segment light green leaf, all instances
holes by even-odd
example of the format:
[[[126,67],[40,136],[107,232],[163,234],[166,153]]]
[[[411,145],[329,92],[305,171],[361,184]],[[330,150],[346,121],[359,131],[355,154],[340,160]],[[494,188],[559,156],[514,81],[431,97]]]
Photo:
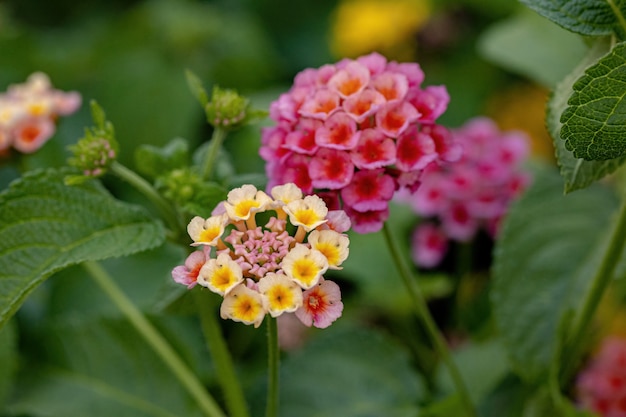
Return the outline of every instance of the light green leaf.
[[[169,370],[146,343],[124,319],[106,319],[84,320],[75,319],[48,323],[46,334],[42,335],[45,354],[49,361],[45,366],[25,370],[16,391],[16,398],[9,405],[8,409],[12,414],[40,417],[171,417],[186,416],[193,417],[201,415],[188,395]],[[204,346],[198,328],[194,327],[196,333],[186,332],[197,336],[180,338],[181,328],[189,327],[186,322],[176,321],[165,325],[174,330],[167,334],[168,340],[181,350],[181,355],[188,361],[192,361],[190,351]]]
[[[203,86],[202,82],[198,76],[190,70],[186,70],[185,73],[188,86],[194,96],[202,106],[203,110],[209,102],[208,94]]]
[[[559,27],[529,11],[525,11],[508,19],[498,22],[486,30],[481,36],[478,43],[479,52],[489,60],[509,70],[528,77],[533,80],[548,87],[553,87],[581,60],[587,49],[582,39],[578,36]]]
[[[608,228],[614,210],[617,206],[616,197],[606,189],[599,187],[592,187],[567,195],[561,193],[561,178],[551,171],[537,174],[533,185],[522,198],[511,207],[504,222],[495,250],[491,299],[495,318],[514,370],[527,380],[536,381],[547,376],[559,345],[559,328],[565,313],[577,305],[593,277],[606,244],[605,232]]]
[[[589,161],[575,157],[572,151],[566,149],[565,142],[560,138],[561,124],[560,117],[567,105],[567,100],[572,93],[574,82],[584,74],[585,69],[597,62],[599,58],[608,52],[609,46],[607,40],[598,40],[589,50],[586,56],[574,70],[557,85],[547,105],[546,126],[553,139],[553,143],[556,150],[557,163],[565,182],[564,192],[569,192],[586,187],[595,181],[613,172],[626,161],[626,157],[622,157],[603,161]]]
[[[383,334],[369,330],[338,326],[326,330],[302,349],[286,359],[281,367],[281,393],[280,416],[287,417],[358,417],[415,417],[418,413],[418,402],[422,399],[423,388],[411,365],[407,352]]]
[[[78,186],[65,186],[63,180],[69,172],[64,170],[50,170],[27,174],[0,195],[0,327],[4,324],[19,307],[28,295],[52,273],[68,266],[90,260],[98,260],[127,255],[156,247],[164,241],[164,230],[161,224],[142,208],[117,201],[95,181]]]
[[[566,149],[572,151],[575,157],[587,160],[606,160],[626,156],[626,99],[626,43],[620,43],[594,65],[588,68],[585,73],[573,86],[573,93],[568,101],[568,105],[561,117],[561,138],[566,141],[565,145]]]
[[[611,35],[614,31],[621,34],[626,26],[624,23],[624,16],[626,13],[626,3],[622,0],[519,0],[524,4],[533,10],[557,24],[573,32],[583,35],[596,36]]]
[[[190,161],[189,146],[187,141],[182,138],[174,138],[163,147],[159,147],[145,144],[138,147],[135,153],[135,164],[140,173],[154,179],[166,172],[178,168],[186,167]]]

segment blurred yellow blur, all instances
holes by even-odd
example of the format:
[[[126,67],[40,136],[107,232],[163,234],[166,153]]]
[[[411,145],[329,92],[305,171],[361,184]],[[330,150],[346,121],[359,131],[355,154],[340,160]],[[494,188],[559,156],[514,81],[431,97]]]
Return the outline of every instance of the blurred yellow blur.
[[[414,59],[417,44],[416,39],[418,31],[430,17],[430,3],[425,0],[342,0],[338,5],[334,13],[331,31],[330,49],[337,58],[347,57],[352,58],[375,51],[385,55],[390,59],[403,60],[410,60]]]

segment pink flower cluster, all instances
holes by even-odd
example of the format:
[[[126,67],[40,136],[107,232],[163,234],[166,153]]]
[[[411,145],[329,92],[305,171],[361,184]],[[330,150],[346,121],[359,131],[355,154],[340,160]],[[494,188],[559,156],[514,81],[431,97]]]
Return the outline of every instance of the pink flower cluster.
[[[521,131],[501,132],[492,120],[481,117],[470,120],[463,127],[452,131],[453,143],[462,147],[462,157],[453,163],[429,164],[420,177],[421,185],[413,195],[407,198],[414,209],[420,216],[434,219],[420,224],[413,233],[413,259],[417,265],[428,268],[438,265],[447,252],[449,240],[470,241],[481,227],[485,229],[494,237],[499,223],[511,202],[530,182],[529,174],[522,170],[521,166],[529,152],[527,137]]]
[[[599,351],[588,365],[578,376],[576,383],[577,399],[582,407],[595,412],[604,417],[626,417],[626,339],[613,337],[605,340],[602,344]]]
[[[425,75],[418,64],[390,62],[380,54],[374,53],[353,60],[345,59],[333,65],[325,65],[317,69],[307,69],[296,75],[293,87],[270,105],[270,116],[277,124],[263,130],[260,154],[265,161],[270,188],[278,184],[293,182],[307,194],[314,192],[324,198],[330,208],[346,210],[351,219],[354,231],[361,233],[378,231],[389,215],[388,204],[396,190],[402,187],[417,188],[420,172],[430,163],[440,159],[453,160],[459,154],[449,143],[449,132],[434,122],[447,108],[449,97],[444,86],[421,87]]]
[[[55,132],[55,122],[58,116],[68,115],[76,111],[81,103],[81,95],[76,92],[64,92],[53,88],[47,75],[39,72],[30,75],[26,82],[9,86],[7,93],[0,93],[0,152],[6,151],[11,147],[23,153],[32,153],[41,147]]]

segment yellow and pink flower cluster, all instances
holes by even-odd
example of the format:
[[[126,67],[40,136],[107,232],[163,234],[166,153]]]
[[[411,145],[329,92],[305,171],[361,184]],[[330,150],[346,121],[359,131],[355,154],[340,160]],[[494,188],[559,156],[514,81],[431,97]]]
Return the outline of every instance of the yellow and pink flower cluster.
[[[285,313],[294,313],[305,325],[326,328],[342,314],[343,306],[338,285],[322,276],[329,270],[338,270],[349,255],[349,238],[345,233],[350,227],[350,221],[345,212],[338,210],[329,211],[323,200],[315,195],[303,196],[302,190],[292,183],[271,188],[271,196],[250,184],[231,190],[225,202],[220,203],[209,218],[193,217],[187,228],[193,246],[203,247],[187,258],[185,264],[174,268],[171,274],[174,280],[191,288],[198,284],[224,297],[220,310],[222,318],[259,326],[267,313],[276,318]],[[257,226],[257,216],[264,218],[265,226]]]
[[[37,150],[49,139],[53,136],[56,128],[55,122],[58,117],[71,114],[77,110],[81,103],[81,95],[76,92],[64,92],[53,88],[47,74],[37,72],[29,76],[26,83],[11,85],[5,93],[0,94],[0,152],[8,151],[11,147],[22,153],[31,153]]]

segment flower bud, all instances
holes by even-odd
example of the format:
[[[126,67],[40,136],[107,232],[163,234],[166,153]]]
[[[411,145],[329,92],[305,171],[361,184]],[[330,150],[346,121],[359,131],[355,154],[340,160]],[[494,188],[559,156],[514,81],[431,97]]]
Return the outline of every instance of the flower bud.
[[[214,85],[211,101],[207,103],[205,109],[207,116],[208,122],[215,127],[219,127],[225,129],[232,129],[240,126],[245,121],[249,107],[249,100],[241,96],[234,90],[226,89],[222,89]]]

